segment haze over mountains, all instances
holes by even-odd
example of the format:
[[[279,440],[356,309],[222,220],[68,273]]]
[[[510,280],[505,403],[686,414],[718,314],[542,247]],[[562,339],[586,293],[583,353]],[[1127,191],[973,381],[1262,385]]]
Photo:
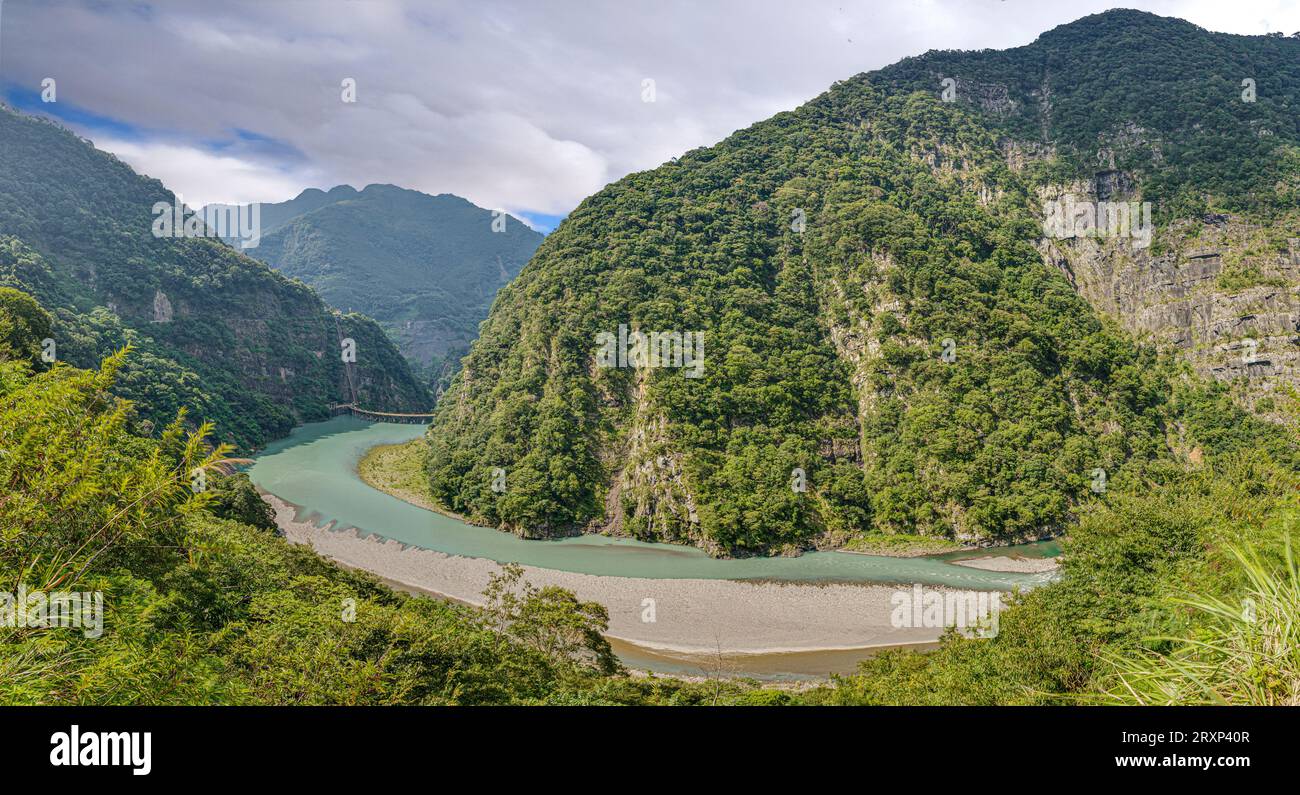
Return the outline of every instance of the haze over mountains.
[[[932,53],[838,83],[810,102],[648,172],[629,175],[586,200],[546,241],[517,279],[503,290],[434,422],[428,465],[436,498],[475,520],[531,536],[595,529],[737,554],[839,545],[863,535],[914,533],[978,542],[1057,534],[1106,489],[1169,457],[1209,455],[1224,438],[1195,432],[1208,407],[1253,428],[1219,400],[1231,390],[1240,404],[1275,420],[1297,372],[1296,207],[1300,203],[1299,38],[1229,36],[1141,12],[1113,11],[1059,27],[1028,46],[1002,52]],[[627,332],[704,335],[702,378],[681,367],[602,366],[599,339]],[[1090,205],[1134,202],[1154,214],[1153,243],[1083,227],[1063,236],[1044,231],[1045,207],[1064,198]],[[1179,351],[1201,376],[1191,379],[1160,351]],[[497,471],[507,472],[505,490],[491,486]]]
[[[130,167],[58,125],[0,107],[0,286],[14,287],[35,297],[55,318],[52,334],[59,361],[93,369],[113,351],[129,343],[136,349],[117,380],[116,393],[136,401],[138,410],[156,425],[170,421],[183,406],[194,420],[214,420],[218,435],[248,448],[285,434],[297,423],[328,418],[331,405],[356,401],[373,410],[425,411],[433,399],[376,323],[357,314],[336,315],[311,291],[211,237],[154,236],[155,203],[175,204],[175,196],[158,181],[135,173]],[[350,339],[356,343],[356,362],[344,362],[340,343]]]
[[[313,287],[330,305],[374,317],[397,343],[401,351],[436,381],[443,372],[449,376],[475,336],[498,290],[519,272],[544,237],[512,216],[500,216],[449,193],[434,196],[389,185],[370,185],[360,191],[344,184],[327,191],[308,189],[290,202],[261,204],[262,241],[246,253]]]

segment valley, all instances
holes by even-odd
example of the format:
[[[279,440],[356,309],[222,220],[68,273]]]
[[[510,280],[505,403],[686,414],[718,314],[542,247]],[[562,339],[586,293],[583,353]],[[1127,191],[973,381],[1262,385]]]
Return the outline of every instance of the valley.
[[[939,558],[895,557],[814,551],[797,557],[714,559],[693,548],[595,536],[532,542],[427,510],[368,486],[357,476],[358,460],[377,444],[393,444],[422,435],[421,426],[371,424],[341,418],[298,428],[286,441],[273,443],[248,470],[253,483],[273,496],[277,521],[287,537],[352,568],[364,569],[402,587],[476,605],[497,563],[521,563],[530,583],[560,586],[607,607],[610,618],[609,638],[629,645],[627,659],[669,655],[677,661],[651,660],[649,664],[680,671],[686,660],[718,653],[728,660],[730,675],[772,676],[790,668],[806,671],[829,651],[838,664],[869,656],[875,648],[936,642],[944,627],[896,627],[891,624],[892,601],[900,584],[920,583],[961,590],[1023,589],[1049,583],[1051,574],[1017,574],[958,565],[951,554]],[[999,549],[997,554],[1037,556],[1039,544]],[[653,605],[653,621],[645,620],[647,605]]]
[[[549,94],[541,45],[496,84],[486,70],[461,87],[426,69],[388,85],[335,73],[380,51],[362,35],[394,21],[430,57],[454,51],[460,30],[396,2],[366,7],[364,22],[299,48],[205,28],[184,53],[241,53],[220,63],[278,96],[173,98],[128,122],[104,114],[151,95],[66,80],[63,106],[6,83],[0,115],[0,576],[18,591],[103,595],[96,638],[63,624],[16,625],[0,605],[0,703],[31,705],[1038,705],[1300,705],[1300,142],[1300,34],[1234,35],[1142,11],[1116,9],[1066,22],[999,49],[933,49],[886,64],[857,55],[808,82],[714,97],[616,67]],[[173,33],[199,20],[150,5],[119,15],[108,3],[49,10]],[[23,69],[43,76],[47,55],[5,31]],[[313,52],[303,69],[260,69],[258,56]],[[192,185],[218,200],[193,213],[181,200]],[[766,51],[743,62],[756,75],[780,62]],[[493,53],[513,38],[495,23]]]
[[[238,207],[244,214],[256,206],[263,220],[259,244],[243,251],[281,273],[310,285],[330,306],[374,318],[434,392],[447,387],[498,290],[518,274],[544,237],[503,211],[490,211],[451,194],[432,196],[392,185],[374,184],[358,190],[344,184],[325,191],[309,188],[290,201]]]

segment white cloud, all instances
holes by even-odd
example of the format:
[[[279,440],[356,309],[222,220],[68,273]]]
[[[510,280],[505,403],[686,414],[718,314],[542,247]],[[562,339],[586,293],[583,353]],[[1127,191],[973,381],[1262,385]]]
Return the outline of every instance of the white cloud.
[[[185,195],[213,200],[276,199],[301,187],[388,182],[433,193],[455,192],[483,206],[554,214],[566,212],[599,187],[632,171],[644,169],[812,98],[834,82],[930,49],[1022,46],[1054,26],[1116,4],[1097,0],[1055,4],[1032,0],[919,0],[865,3],[848,0],[622,0],[618,3],[538,2],[531,0],[293,2],[178,0],[164,4],[86,4],[72,0],[8,0],[5,7],[1,76],[29,88],[51,74],[59,79],[60,100],[158,133],[137,144],[124,137],[100,143]],[[1132,0],[1123,3],[1226,31],[1300,30],[1300,5],[1279,0]],[[215,152],[206,142],[237,140],[240,129],[286,143],[288,149],[251,144]],[[357,79],[358,103],[340,102],[340,80]],[[656,80],[656,103],[641,102],[642,79]]]
[[[303,188],[317,183],[319,175],[309,169],[282,172],[269,165],[237,157],[217,154],[190,146],[156,142],[138,142],[102,138],[94,141],[97,147],[112,152],[139,172],[155,177],[180,195],[187,206],[198,207],[212,203],[247,203],[261,201],[282,201],[296,196]]]

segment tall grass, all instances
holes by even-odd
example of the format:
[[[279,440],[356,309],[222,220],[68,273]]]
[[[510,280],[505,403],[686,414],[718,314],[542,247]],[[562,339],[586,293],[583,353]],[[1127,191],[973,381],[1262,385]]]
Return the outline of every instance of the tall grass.
[[[1281,564],[1266,564],[1250,547],[1233,547],[1228,550],[1241,569],[1246,585],[1236,601],[1208,595],[1190,595],[1175,601],[1193,612],[1195,631],[1185,638],[1151,638],[1174,643],[1171,653],[1105,654],[1112,670],[1101,683],[1100,698],[1105,703],[1152,705],[1243,705],[1300,706],[1300,574],[1288,536]]]

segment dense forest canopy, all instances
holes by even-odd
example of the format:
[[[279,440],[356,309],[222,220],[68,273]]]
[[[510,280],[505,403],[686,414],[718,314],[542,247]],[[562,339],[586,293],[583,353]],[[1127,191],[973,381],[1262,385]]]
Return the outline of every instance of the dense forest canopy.
[[[1022,144],[1038,145],[1053,153],[1045,175],[1091,178],[1098,171],[1117,170],[1136,175],[1143,193],[1164,220],[1222,208],[1265,213],[1294,208],[1300,201],[1300,147],[1300,36],[1246,36],[1209,32],[1185,21],[1132,10],[1119,10],[1088,16],[1045,33],[1030,45],[1001,51],[933,51],[859,77],[892,91],[936,92],[944,78],[954,79],[955,104],[974,110],[988,127]]]

